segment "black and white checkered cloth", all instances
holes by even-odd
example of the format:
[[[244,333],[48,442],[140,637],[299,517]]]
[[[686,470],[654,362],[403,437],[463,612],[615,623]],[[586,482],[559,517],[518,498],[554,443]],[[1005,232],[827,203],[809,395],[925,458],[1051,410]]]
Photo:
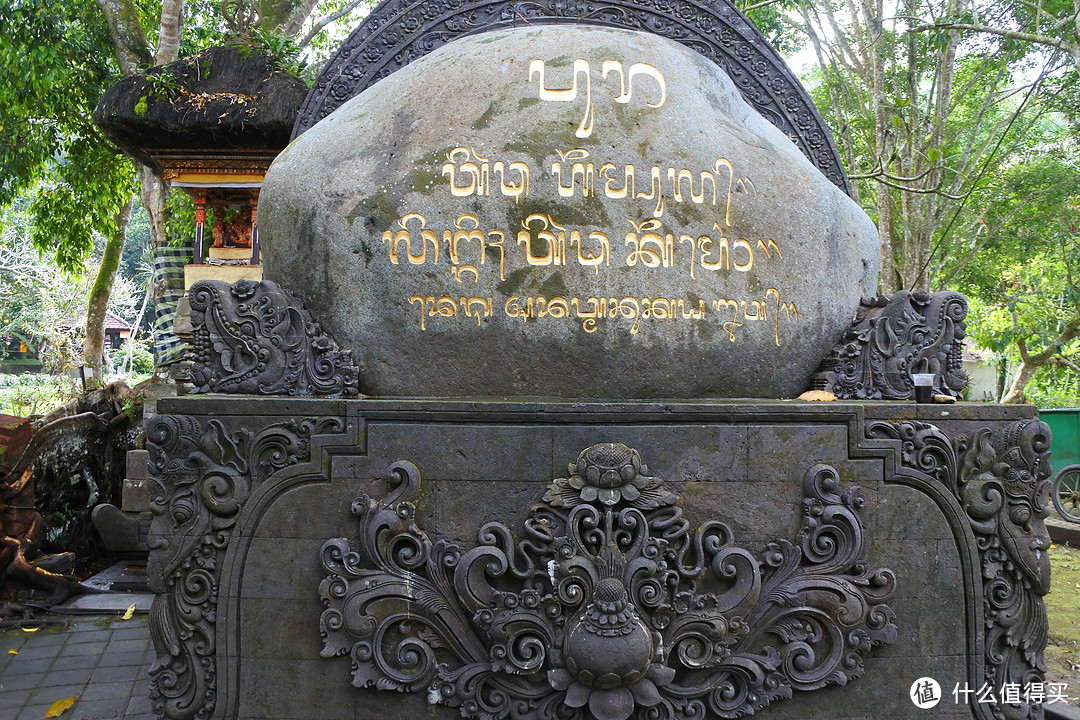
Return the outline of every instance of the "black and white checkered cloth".
[[[155,322],[153,330],[155,366],[167,365],[182,360],[187,352],[187,344],[173,332],[173,325],[178,303],[185,294],[184,283],[184,266],[191,261],[193,250],[192,245],[157,247],[155,251],[153,280],[154,288]]]

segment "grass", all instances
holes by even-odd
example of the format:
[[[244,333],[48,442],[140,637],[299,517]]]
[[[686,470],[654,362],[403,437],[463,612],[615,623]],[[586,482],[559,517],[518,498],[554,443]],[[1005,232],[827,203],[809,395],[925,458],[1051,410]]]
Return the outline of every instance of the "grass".
[[[1068,683],[1067,695],[1075,702],[1080,696],[1080,550],[1063,545],[1051,545],[1049,552],[1051,567],[1051,590],[1045,597],[1049,623],[1049,642],[1046,650],[1047,682]]]

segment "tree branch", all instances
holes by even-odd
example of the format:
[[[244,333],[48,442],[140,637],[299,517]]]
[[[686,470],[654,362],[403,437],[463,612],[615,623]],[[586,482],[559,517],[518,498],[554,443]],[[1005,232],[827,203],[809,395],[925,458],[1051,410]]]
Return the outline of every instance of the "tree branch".
[[[998,36],[1008,39],[1049,46],[1074,53],[1073,46],[1062,39],[1044,35],[1030,33],[978,24],[939,22],[931,24],[925,24],[912,28],[910,32],[923,32],[933,30],[965,30]]]
[[[1080,365],[1068,358],[1062,357],[1055,357],[1048,360],[1047,364],[1065,368],[1071,370],[1080,375]]]
[[[365,1],[363,0],[352,0],[347,5],[337,12],[330,15],[316,22],[312,27],[297,44],[301,48],[306,47],[326,26],[350,13],[357,7]],[[763,6],[779,0],[769,0],[769,2],[762,3]]]
[[[753,4],[742,7],[741,10],[744,14],[749,11],[754,10],[781,2],[781,0],[763,0],[762,2],[758,2]]]

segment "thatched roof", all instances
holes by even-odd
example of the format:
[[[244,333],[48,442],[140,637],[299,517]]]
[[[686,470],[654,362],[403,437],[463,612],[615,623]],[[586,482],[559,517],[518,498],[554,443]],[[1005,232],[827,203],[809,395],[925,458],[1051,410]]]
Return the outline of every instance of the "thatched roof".
[[[303,81],[279,68],[272,56],[245,46],[225,46],[206,49],[195,55],[120,81],[107,91],[94,111],[93,121],[110,140],[129,153],[146,161],[148,149],[281,149],[287,145],[295,118],[308,90]]]

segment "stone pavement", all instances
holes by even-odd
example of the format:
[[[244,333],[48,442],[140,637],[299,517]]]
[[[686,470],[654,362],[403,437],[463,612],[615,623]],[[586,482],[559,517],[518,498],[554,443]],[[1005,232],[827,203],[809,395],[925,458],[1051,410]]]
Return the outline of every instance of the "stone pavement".
[[[146,602],[139,601],[139,611],[129,620],[122,620],[122,609],[105,614],[70,615],[60,616],[70,621],[67,627],[45,627],[31,633],[14,627],[0,631],[0,718],[7,720],[40,720],[55,701],[76,697],[76,703],[59,717],[65,720],[151,718],[148,671],[154,657],[145,611]],[[130,597],[112,596],[126,605],[135,601]]]

